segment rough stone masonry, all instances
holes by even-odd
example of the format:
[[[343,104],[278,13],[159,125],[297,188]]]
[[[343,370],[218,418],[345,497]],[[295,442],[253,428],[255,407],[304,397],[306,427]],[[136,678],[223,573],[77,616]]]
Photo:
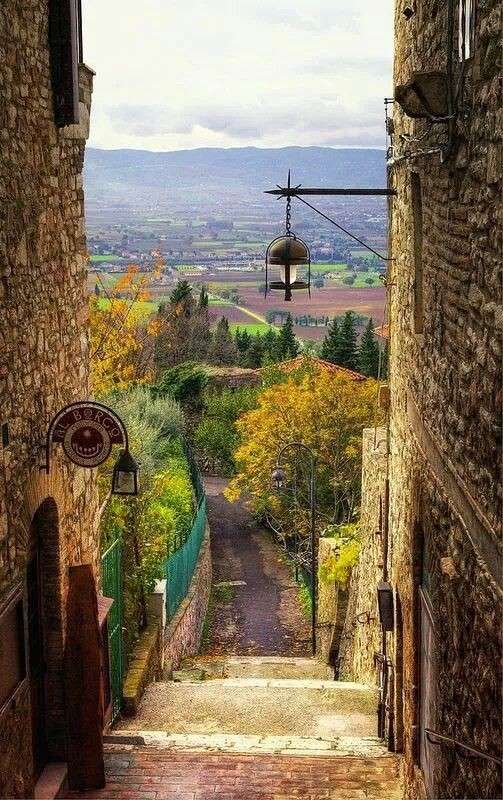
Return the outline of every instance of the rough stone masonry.
[[[501,756],[501,542],[501,336],[503,325],[501,265],[501,4],[495,0],[472,2],[422,0],[405,16],[401,2],[396,4],[394,84],[405,85],[417,71],[447,73],[449,51],[452,55],[455,121],[434,125],[428,134],[426,121],[407,117],[395,101],[393,119],[395,129],[389,177],[398,194],[391,202],[390,226],[392,265],[389,276],[390,328],[390,370],[389,535],[390,573],[396,599],[396,633],[392,638],[394,735],[396,748],[404,750],[408,796],[416,799],[425,789],[432,798],[496,798],[501,796],[501,769],[485,756]],[[481,750],[486,755],[478,757],[438,735]],[[465,59],[458,54],[463,43],[460,20],[465,12]],[[452,11],[453,31],[449,41],[449,11]],[[403,136],[423,137],[407,141]]]
[[[19,594],[24,615],[26,656],[35,645],[28,638],[26,566],[38,546],[43,584],[41,619],[45,693],[44,734],[47,758],[64,759],[64,704],[62,678],[67,567],[76,563],[97,563],[96,498],[94,475],[63,460],[55,449],[49,476],[38,469],[43,460],[41,450],[50,420],[65,404],[88,397],[88,354],[85,237],[81,172],[88,129],[93,73],[81,63],[79,70],[80,124],[59,128],[55,125],[50,66],[48,0],[3,0],[0,6],[0,419],[3,435],[0,444],[0,625],[6,602]],[[35,725],[33,688],[26,676],[0,709],[0,795],[4,797],[32,797],[35,768],[32,741]]]

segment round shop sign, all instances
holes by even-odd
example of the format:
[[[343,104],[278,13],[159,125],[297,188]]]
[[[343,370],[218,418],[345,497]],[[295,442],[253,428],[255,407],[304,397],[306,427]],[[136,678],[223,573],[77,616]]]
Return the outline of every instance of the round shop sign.
[[[72,404],[61,411],[52,422],[49,437],[49,442],[60,442],[67,457],[74,463],[82,467],[93,468],[103,463],[109,456],[113,445],[119,445],[126,446],[126,436],[123,424],[119,417],[109,408],[98,403],[87,402]]]
[[[94,467],[104,462],[109,456],[112,446],[112,441],[108,431],[94,421],[81,420],[74,423],[69,427],[63,440],[63,450],[71,461],[82,466]]]

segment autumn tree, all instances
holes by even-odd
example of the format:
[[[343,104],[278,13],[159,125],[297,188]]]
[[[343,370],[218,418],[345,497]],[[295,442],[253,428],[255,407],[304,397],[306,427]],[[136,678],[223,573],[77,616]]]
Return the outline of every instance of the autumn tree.
[[[305,371],[304,377],[289,377],[264,389],[259,395],[256,408],[243,415],[235,425],[242,443],[235,454],[237,474],[230,483],[226,496],[232,500],[244,493],[250,500],[254,512],[264,517],[282,539],[296,534],[306,538],[309,530],[309,464],[304,454],[293,449],[285,453],[284,464],[289,485],[297,485],[296,495],[276,493],[271,486],[271,474],[276,464],[279,452],[288,443],[299,441],[310,447],[316,458],[318,524],[323,528],[326,524],[353,521],[359,500],[360,491],[362,430],[376,423],[375,410],[375,383],[371,380],[357,382],[338,374],[312,368]]]
[[[137,266],[130,266],[125,274],[108,290],[102,283],[99,295],[95,293],[90,300],[89,320],[90,324],[91,379],[92,390],[96,396],[102,396],[114,390],[124,390],[135,384],[147,383],[153,378],[153,344],[157,329],[156,321],[145,319],[139,304],[149,299],[148,287],[152,274],[139,274]]]

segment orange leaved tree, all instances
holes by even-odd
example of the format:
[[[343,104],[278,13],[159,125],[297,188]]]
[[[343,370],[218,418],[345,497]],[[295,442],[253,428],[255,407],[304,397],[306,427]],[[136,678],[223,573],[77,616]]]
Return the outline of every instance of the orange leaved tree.
[[[271,476],[281,449],[288,443],[301,442],[311,448],[316,458],[317,520],[319,527],[351,521],[355,515],[360,495],[362,430],[376,423],[376,382],[370,379],[359,383],[341,375],[311,369],[303,378],[292,376],[263,390],[259,395],[257,408],[246,413],[238,420],[237,427],[241,442],[235,456],[238,471],[228,487],[227,497],[232,500],[244,494],[248,497],[254,511],[266,519],[282,538],[286,538],[294,532],[304,538],[309,530],[309,459],[305,453],[294,448],[286,450],[282,462],[290,490],[279,492],[272,487]]]
[[[148,285],[154,273],[139,274],[136,266],[129,266],[125,274],[119,278],[111,289],[104,289],[90,299],[90,323],[91,379],[93,393],[97,396],[103,396],[114,390],[124,390],[135,384],[150,382],[153,377],[153,343],[158,323],[154,318],[149,319],[142,306],[149,298]]]

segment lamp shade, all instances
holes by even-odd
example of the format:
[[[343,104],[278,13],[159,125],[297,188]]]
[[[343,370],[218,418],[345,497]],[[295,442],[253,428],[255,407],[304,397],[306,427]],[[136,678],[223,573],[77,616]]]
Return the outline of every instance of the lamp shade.
[[[112,483],[112,494],[119,495],[137,496],[139,488],[139,468],[138,464],[128,450],[122,450],[113,470]]]
[[[285,265],[289,266],[300,265],[305,265],[309,263],[310,259],[309,249],[303,241],[292,235],[280,237],[270,245],[268,260],[271,265]]]

